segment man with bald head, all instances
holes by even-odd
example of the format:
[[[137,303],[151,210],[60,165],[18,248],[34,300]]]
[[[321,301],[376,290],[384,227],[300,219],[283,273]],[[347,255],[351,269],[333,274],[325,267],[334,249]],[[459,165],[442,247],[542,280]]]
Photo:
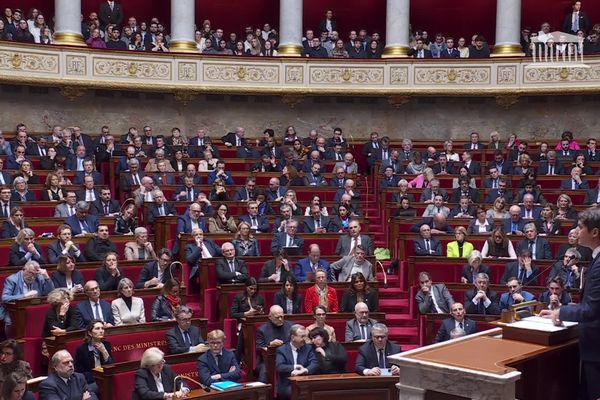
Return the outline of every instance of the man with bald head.
[[[218,260],[216,264],[216,272],[218,283],[220,284],[243,283],[249,278],[247,267],[244,261],[236,259],[234,245],[230,242],[226,242],[221,247],[221,251],[223,255],[223,259]]]
[[[411,226],[411,232],[420,232],[421,227],[424,225],[428,225],[430,228],[430,233],[434,235],[441,234],[450,234],[454,233],[453,227],[448,224],[446,218],[443,213],[439,213],[431,217],[425,217],[419,222]]]
[[[266,373],[264,363],[261,354],[261,350],[266,350],[268,346],[275,347],[280,346],[289,339],[290,331],[292,323],[284,319],[284,309],[278,305],[272,305],[269,310],[268,321],[257,329],[256,334],[257,367],[259,370],[259,381],[266,382]]]
[[[224,145],[228,147],[243,147],[246,141],[245,136],[245,129],[242,127],[237,127],[235,132],[230,132],[225,135],[221,139]]]
[[[92,320],[99,320],[104,322],[104,327],[114,326],[115,322],[113,316],[110,303],[101,299],[101,291],[98,282],[94,280],[89,280],[84,286],[84,292],[88,299],[79,302],[75,308],[75,324],[78,329],[85,329]]]
[[[59,350],[51,357],[51,365],[54,372],[41,382],[39,388],[39,395],[41,400],[61,399],[70,400],[99,400],[93,391],[90,391],[84,375],[80,373],[75,372],[73,359],[70,353],[66,350]]]
[[[310,282],[314,281],[314,275],[317,269],[321,268],[328,272],[327,273],[328,281],[333,281],[333,277],[330,270],[330,263],[327,261],[321,258],[320,248],[318,244],[311,244],[309,247],[308,257],[299,260],[294,270],[294,274],[298,282]]]
[[[344,168],[344,171],[348,174],[354,174],[358,173],[358,166],[354,159],[354,156],[349,152],[344,155],[344,160],[336,163],[334,166],[333,171],[335,172],[339,167]]]
[[[524,228],[526,221],[520,216],[522,215],[520,206],[514,205],[509,208],[509,218],[504,220],[503,225],[503,229],[506,234],[513,235],[524,236]]]

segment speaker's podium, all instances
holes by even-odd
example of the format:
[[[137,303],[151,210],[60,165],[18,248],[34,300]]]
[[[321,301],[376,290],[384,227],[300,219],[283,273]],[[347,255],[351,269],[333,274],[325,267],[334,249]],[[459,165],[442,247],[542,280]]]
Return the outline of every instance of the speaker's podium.
[[[503,336],[503,328],[495,328],[490,330],[413,350],[389,357],[389,361],[400,366],[399,400],[425,400],[474,399],[501,400],[528,399],[561,400],[575,398],[578,384],[579,358],[578,341],[575,334],[553,345],[554,340],[540,340],[539,332],[530,334],[527,330],[506,332]]]

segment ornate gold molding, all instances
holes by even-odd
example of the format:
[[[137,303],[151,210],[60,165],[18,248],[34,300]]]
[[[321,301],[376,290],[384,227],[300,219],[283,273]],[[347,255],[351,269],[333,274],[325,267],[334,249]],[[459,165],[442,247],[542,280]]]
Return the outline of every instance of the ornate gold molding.
[[[386,46],[383,53],[382,58],[406,58],[408,57],[409,47],[403,46]]]
[[[194,100],[198,95],[198,94],[194,92],[180,91],[175,91],[173,94],[176,101],[181,103],[185,106],[187,105]]]
[[[87,89],[79,87],[69,86],[65,86],[60,88],[60,91],[61,95],[68,99],[68,100],[72,102],[78,99],[83,96],[87,93]]]
[[[500,95],[495,97],[495,98],[497,105],[507,110],[509,109],[518,103],[520,98],[518,95]]]
[[[522,57],[526,55],[522,50],[521,44],[505,44],[501,45],[494,46],[493,53],[492,51],[491,57]]]

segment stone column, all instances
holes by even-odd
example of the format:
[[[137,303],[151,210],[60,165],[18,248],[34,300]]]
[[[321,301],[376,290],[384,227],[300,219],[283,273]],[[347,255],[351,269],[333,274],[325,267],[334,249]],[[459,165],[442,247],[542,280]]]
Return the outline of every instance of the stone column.
[[[279,41],[278,54],[281,56],[296,57],[300,56],[303,48],[302,43],[303,4],[303,0],[280,0],[280,14]]]
[[[54,43],[56,44],[65,45],[86,46],[81,29],[81,0],[55,0],[55,24]]]
[[[198,53],[198,49],[195,42],[195,33],[194,29],[195,19],[195,0],[171,0],[171,40],[169,44],[171,51],[182,52],[189,52]]]
[[[383,58],[400,57],[407,57],[409,48],[409,36],[410,0],[387,0],[386,13],[386,46],[383,53]]]
[[[496,29],[496,40],[491,57],[507,57],[524,56],[520,43],[521,7],[521,0],[497,0]]]

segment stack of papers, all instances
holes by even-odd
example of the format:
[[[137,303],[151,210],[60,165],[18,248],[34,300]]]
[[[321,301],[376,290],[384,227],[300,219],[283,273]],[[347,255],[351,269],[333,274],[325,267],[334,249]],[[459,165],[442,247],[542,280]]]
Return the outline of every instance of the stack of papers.
[[[513,327],[533,330],[547,332],[555,332],[563,330],[573,326],[577,325],[577,322],[572,322],[564,321],[562,326],[555,326],[551,319],[534,316],[528,317],[516,322],[508,324],[508,326]]]

